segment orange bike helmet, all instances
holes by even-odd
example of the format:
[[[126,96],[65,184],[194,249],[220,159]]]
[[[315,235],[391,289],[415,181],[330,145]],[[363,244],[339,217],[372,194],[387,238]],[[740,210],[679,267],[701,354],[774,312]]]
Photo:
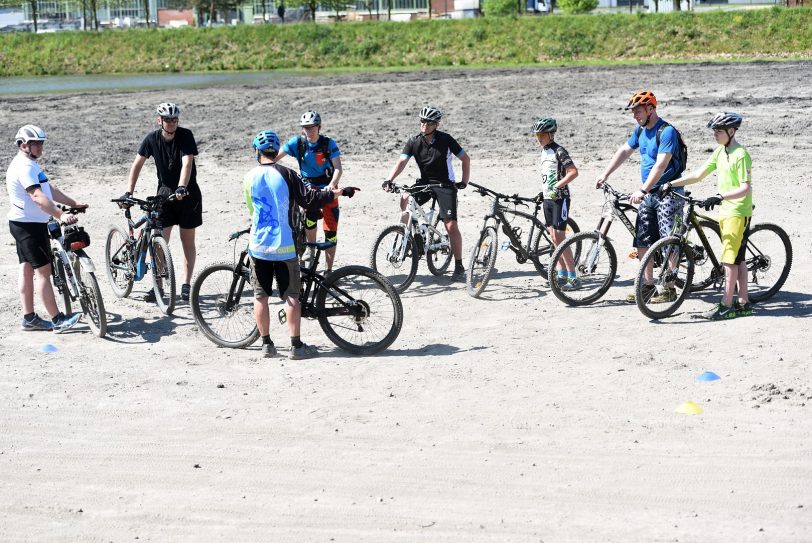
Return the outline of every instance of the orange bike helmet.
[[[650,105],[656,107],[657,105],[657,101],[655,95],[651,91],[645,90],[641,90],[634,93],[629,100],[629,102],[625,109],[630,110],[639,105]]]

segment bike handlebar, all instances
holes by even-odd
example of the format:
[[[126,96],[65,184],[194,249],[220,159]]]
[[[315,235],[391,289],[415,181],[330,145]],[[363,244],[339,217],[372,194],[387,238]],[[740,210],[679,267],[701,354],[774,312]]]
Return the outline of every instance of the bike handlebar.
[[[57,207],[64,212],[73,215],[86,212],[86,208],[78,208],[57,204]]]
[[[426,184],[414,185],[410,186],[397,184],[393,182],[391,185],[391,192],[395,193],[406,192],[412,194],[429,190],[436,188],[441,188],[445,186],[441,184]]]
[[[526,197],[522,197],[517,194],[509,195],[499,193],[481,185],[471,182],[467,183],[476,189],[475,192],[479,192],[482,196],[486,196],[489,194],[499,200],[510,201],[518,204],[526,202],[537,203],[541,202],[543,199],[543,194],[541,194],[531,198]]]
[[[617,198],[619,200],[627,200],[631,198],[631,194],[627,193],[622,193],[614,189],[608,182],[604,181],[601,188],[606,192]]]
[[[146,201],[131,196],[126,198],[119,198],[111,199],[111,202],[119,204],[124,204],[128,206],[138,205],[139,206],[146,211],[149,211],[158,208],[166,202],[177,200],[176,194],[173,193],[169,196],[155,196],[147,197]]]
[[[233,241],[237,239],[243,235],[250,232],[250,228],[233,232],[229,235],[229,241]]]

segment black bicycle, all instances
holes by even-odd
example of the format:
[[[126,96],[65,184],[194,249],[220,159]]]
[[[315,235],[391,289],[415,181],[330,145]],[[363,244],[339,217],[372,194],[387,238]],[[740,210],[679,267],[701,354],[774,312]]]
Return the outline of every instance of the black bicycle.
[[[160,218],[162,206],[167,202],[176,199],[174,194],[168,197],[156,196],[142,200],[131,197],[110,200],[124,207],[128,226],[128,232],[117,226],[111,226],[105,245],[105,259],[108,277],[114,294],[119,298],[127,297],[130,293],[134,282],[143,279],[150,268],[153,281],[153,290],[158,307],[166,314],[171,314],[175,304],[175,278],[172,258],[167,241],[163,238]],[[138,205],[145,213],[136,223],[131,218],[130,206]],[[135,229],[142,227],[137,236],[135,238]]]
[[[335,242],[307,242],[306,246],[315,248],[315,256],[307,267],[301,267],[301,309],[303,318],[316,319],[329,339],[340,348],[355,354],[374,354],[390,346],[398,336],[402,326],[403,310],[398,293],[384,277],[370,269],[362,266],[348,266],[337,269],[325,277],[317,272],[319,257],[323,251],[335,246]],[[219,262],[206,267],[195,279],[191,287],[190,302],[195,321],[206,337],[219,346],[231,348],[241,348],[253,344],[260,336],[253,315],[254,294],[250,279],[250,262],[246,248],[231,262]],[[234,241],[250,230],[244,230],[231,234],[228,241]],[[284,322],[285,312],[280,310],[280,322]]]
[[[680,215],[674,226],[673,234],[654,243],[643,257],[635,284],[636,303],[642,313],[652,319],[658,319],[670,316],[677,310],[690,292],[711,286],[722,289],[725,279],[724,267],[718,257],[722,252],[710,242],[720,239],[718,222],[695,211],[695,207],[700,207],[703,201],[691,198],[688,191],[684,195],[672,191],[673,195],[685,201],[689,207],[683,220]],[[784,284],[790,272],[792,261],[792,248],[790,240],[785,231],[775,224],[763,223],[751,227],[746,246],[745,261],[748,272],[748,296],[751,302],[763,302],[775,295]],[[653,269],[653,283],[649,283],[646,277],[646,265]],[[703,270],[703,275],[698,282],[694,274],[698,268]],[[688,238],[688,233],[693,231],[698,237],[698,242]]]
[[[508,239],[504,248],[513,252],[518,263],[522,264],[530,260],[536,270],[544,279],[548,279],[549,260],[554,248],[546,226],[539,216],[543,203],[543,194],[532,198],[501,194],[476,183],[468,182],[481,196],[489,196],[493,199],[491,209],[485,216],[483,225],[477,243],[472,251],[466,273],[467,290],[471,296],[478,297],[484,290],[491,276],[495,264],[498,248],[498,230],[501,229]],[[574,239],[579,231],[577,224],[570,216],[567,221],[567,235]],[[522,228],[510,223],[518,219],[529,222],[529,228],[524,241],[522,241]],[[533,213],[517,210],[518,206],[533,208]],[[576,243],[574,247],[576,258],[580,251],[580,243]]]

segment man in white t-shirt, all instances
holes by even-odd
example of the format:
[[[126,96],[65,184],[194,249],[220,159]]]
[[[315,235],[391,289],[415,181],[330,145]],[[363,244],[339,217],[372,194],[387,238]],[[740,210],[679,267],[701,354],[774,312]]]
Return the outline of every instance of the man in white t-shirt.
[[[23,316],[21,327],[23,331],[50,330],[60,333],[73,327],[81,317],[81,313],[66,315],[58,310],[50,280],[51,270],[50,242],[47,224],[51,216],[61,220],[66,224],[76,223],[75,215],[66,214],[57,206],[57,202],[76,208],[86,208],[87,204],[80,203],[62,192],[50,182],[37,161],[43,154],[46,135],[42,129],[30,124],[20,128],[14,138],[19,150],[8,168],[6,176],[7,188],[11,205],[8,215],[10,233],[14,239],[20,264],[19,287]],[[34,311],[34,287],[39,291],[43,305],[52,320],[41,319]]]

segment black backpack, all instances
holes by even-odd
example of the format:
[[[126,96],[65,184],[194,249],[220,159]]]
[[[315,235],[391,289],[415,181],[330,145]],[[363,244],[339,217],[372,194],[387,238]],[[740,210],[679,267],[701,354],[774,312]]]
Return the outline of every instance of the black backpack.
[[[688,153],[687,147],[679,131],[672,125],[664,121],[657,130],[656,137],[656,143],[659,148],[662,131],[668,126],[672,126],[676,132],[677,138],[677,150],[672,156],[672,161],[676,160],[675,179],[676,179],[685,171],[687,163]],[[636,129],[636,136],[638,139],[643,128],[639,126]]]
[[[317,150],[322,151],[329,165],[325,173],[326,177],[331,178],[334,172],[330,158],[329,143],[330,139],[320,134],[317,144]],[[300,174],[301,176],[303,159],[306,149],[306,139],[304,135],[299,135],[297,141],[297,149],[298,153],[297,160],[299,164]]]

